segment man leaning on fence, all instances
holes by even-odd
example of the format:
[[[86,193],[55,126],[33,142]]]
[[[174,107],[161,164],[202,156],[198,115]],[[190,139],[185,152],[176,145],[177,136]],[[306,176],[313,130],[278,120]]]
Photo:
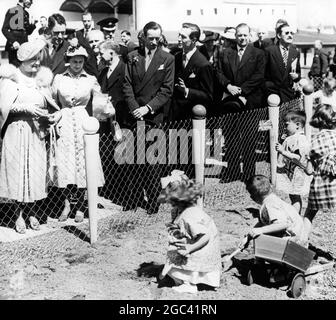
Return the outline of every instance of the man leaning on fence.
[[[255,162],[255,144],[258,125],[257,119],[251,114],[247,115],[240,112],[263,107],[265,105],[263,88],[264,88],[265,59],[263,51],[254,47],[249,41],[250,35],[250,28],[247,24],[241,23],[236,28],[236,37],[237,45],[233,48],[225,49],[219,59],[219,63],[217,71],[217,78],[224,92],[222,99],[217,105],[217,113],[224,114],[235,113],[239,112],[239,115],[226,117],[224,127],[224,133],[226,144],[226,159],[228,163],[228,167],[222,172],[222,182],[227,182],[237,177],[241,177],[240,161],[243,160],[243,175],[247,179],[254,174]]]
[[[160,48],[159,43],[162,33],[162,28],[157,22],[148,22],[143,29],[143,39],[144,47],[132,52],[128,56],[125,77],[123,85],[123,90],[128,112],[128,119],[130,127],[134,129],[137,124],[142,125],[146,124],[146,127],[159,126],[167,120],[173,91],[174,77],[174,57]],[[133,209],[141,205],[144,201],[143,190],[145,190],[148,201],[144,204],[149,214],[158,212],[157,198],[160,192],[160,178],[157,173],[155,164],[142,164],[138,163],[133,166],[133,174],[131,174],[129,183],[130,189],[127,193],[129,197],[129,202],[126,208]],[[137,147],[146,142],[137,137]]]
[[[314,44],[314,55],[312,65],[310,71],[308,75],[313,81],[314,87],[314,91],[316,91],[322,88],[322,84],[323,80],[326,76],[328,71],[329,61],[328,55],[327,51],[323,48],[323,45],[321,40],[316,40]]]

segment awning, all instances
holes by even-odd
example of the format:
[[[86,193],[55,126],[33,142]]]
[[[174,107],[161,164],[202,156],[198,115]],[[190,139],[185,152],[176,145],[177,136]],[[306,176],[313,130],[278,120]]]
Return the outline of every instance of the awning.
[[[85,7],[82,3],[83,1],[80,2],[79,0],[66,0],[61,6],[59,10],[62,11],[79,12],[84,12],[86,8]]]
[[[83,12],[86,11],[93,13],[114,13],[114,8],[118,5],[118,12],[126,14],[132,14],[132,0],[65,0],[59,10],[62,11]]]

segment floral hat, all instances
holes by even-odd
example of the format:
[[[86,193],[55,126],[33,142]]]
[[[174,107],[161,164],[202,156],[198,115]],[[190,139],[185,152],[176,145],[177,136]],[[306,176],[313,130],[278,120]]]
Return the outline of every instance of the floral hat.
[[[88,56],[88,54],[85,48],[79,45],[78,40],[79,39],[75,38],[69,41],[70,45],[67,50],[65,54],[68,58],[76,56],[83,56],[87,58]]]

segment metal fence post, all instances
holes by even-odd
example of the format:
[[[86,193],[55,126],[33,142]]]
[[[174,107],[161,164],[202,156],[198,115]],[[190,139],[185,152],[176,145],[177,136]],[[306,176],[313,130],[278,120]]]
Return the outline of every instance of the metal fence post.
[[[279,128],[279,110],[280,98],[277,94],[273,94],[268,97],[268,104],[269,120],[271,121],[272,125],[271,127],[269,136],[270,140],[270,148],[271,180],[273,185],[275,185],[276,181],[277,159],[277,152],[275,148],[275,144],[278,142]]]
[[[192,110],[193,115],[192,124],[193,128],[192,133],[192,150],[195,167],[196,182],[204,184],[205,148],[205,137],[206,129],[205,131],[206,123],[206,108],[201,105],[195,105]],[[197,203],[201,207],[203,207],[203,198],[200,198]]]
[[[306,116],[305,133],[308,141],[311,141],[311,135],[312,129],[309,123],[311,119],[313,110],[313,98],[312,94],[314,90],[314,87],[310,84],[306,84],[303,88],[302,90],[304,94],[304,98],[303,101],[304,105],[304,109]]]
[[[97,178],[98,174],[97,165],[97,159],[94,155],[98,154],[99,150],[99,134],[97,134],[99,127],[99,122],[95,117],[90,117],[87,121],[83,123],[84,137],[84,151],[85,155],[86,175],[87,190],[88,200],[89,224],[90,232],[90,243],[92,244],[98,240],[97,232],[97,201],[98,193]]]

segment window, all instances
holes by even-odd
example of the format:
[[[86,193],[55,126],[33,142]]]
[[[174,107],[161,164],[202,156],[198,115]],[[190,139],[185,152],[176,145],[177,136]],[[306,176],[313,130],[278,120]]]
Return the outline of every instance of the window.
[[[191,14],[191,10],[187,10],[187,15],[190,16]]]
[[[284,9],[284,15],[286,15],[286,9]]]
[[[260,11],[260,15],[261,13],[262,15],[263,9],[258,10]]]
[[[250,13],[250,9],[248,7],[247,11],[247,15],[251,14]]]
[[[234,14],[237,14],[237,8],[234,8]]]
[[[218,8],[214,8],[214,13],[216,16],[218,12],[217,9]]]
[[[274,15],[275,10],[273,8],[272,11],[272,15]]]
[[[201,16],[202,15],[204,14],[204,10],[202,9],[200,9]]]

